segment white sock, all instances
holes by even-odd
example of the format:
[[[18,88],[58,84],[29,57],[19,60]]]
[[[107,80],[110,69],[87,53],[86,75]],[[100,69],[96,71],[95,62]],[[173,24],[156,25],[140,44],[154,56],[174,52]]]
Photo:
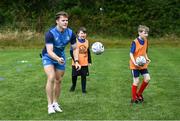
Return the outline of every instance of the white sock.
[[[58,103],[57,102],[53,102],[53,105],[57,105]]]

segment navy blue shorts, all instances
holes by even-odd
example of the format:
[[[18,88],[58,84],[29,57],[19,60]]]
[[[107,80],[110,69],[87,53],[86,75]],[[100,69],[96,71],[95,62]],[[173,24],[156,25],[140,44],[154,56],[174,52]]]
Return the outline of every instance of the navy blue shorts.
[[[64,64],[60,64],[56,61],[52,59],[47,55],[46,54],[42,56],[42,60],[43,66],[52,65],[54,65],[55,68],[59,70],[65,70],[65,62]]]
[[[133,77],[139,77],[140,73],[141,75],[148,74],[148,70],[147,69],[137,70],[139,69],[135,69],[131,71],[133,72],[132,73]]]

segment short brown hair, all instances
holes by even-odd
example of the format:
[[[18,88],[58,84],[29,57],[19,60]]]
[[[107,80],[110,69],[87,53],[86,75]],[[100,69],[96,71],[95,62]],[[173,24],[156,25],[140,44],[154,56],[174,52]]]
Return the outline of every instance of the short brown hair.
[[[85,27],[80,27],[77,32],[78,34],[81,30],[83,33],[87,33],[87,31]]]
[[[139,25],[138,28],[138,32],[141,32],[145,30],[147,32],[149,32],[149,27],[148,27],[144,25]]]
[[[59,19],[60,16],[64,16],[68,18],[69,17],[67,12],[61,11],[57,13],[56,12],[55,19],[55,20]]]

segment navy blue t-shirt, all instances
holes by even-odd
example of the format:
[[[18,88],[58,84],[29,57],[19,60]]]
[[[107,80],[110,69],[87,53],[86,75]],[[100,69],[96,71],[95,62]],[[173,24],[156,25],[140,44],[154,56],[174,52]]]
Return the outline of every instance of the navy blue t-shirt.
[[[60,38],[60,39],[62,42],[58,43],[57,44],[56,39],[53,34],[52,31],[48,31],[45,35],[45,44],[53,44],[54,48],[58,47],[57,48],[59,49],[54,49],[55,52],[58,56],[58,53],[60,53],[64,51],[64,47],[65,47],[67,43],[64,43],[63,40],[64,42],[64,38],[69,36],[68,33],[68,32],[61,33],[55,30],[58,38]],[[76,37],[74,33],[72,32],[70,40],[66,42],[70,42],[72,45],[76,43]],[[42,55],[46,54],[47,52],[46,46],[45,46],[42,52]],[[62,49],[58,46],[64,46]],[[62,37],[62,41],[61,39]]]

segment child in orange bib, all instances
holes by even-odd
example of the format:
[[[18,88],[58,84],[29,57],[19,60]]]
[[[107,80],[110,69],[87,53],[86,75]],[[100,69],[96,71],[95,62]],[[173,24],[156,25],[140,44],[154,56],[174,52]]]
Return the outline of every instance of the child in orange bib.
[[[77,42],[77,47],[79,51],[78,59],[80,66],[81,64],[81,68],[80,70],[76,69],[74,63],[74,59],[73,59],[72,60],[72,85],[70,89],[71,92],[75,91],[77,79],[78,76],[81,76],[81,83],[82,89],[82,93],[86,93],[86,76],[90,75],[89,74],[88,66],[91,65],[91,56],[89,47],[89,43],[87,39],[85,38],[87,37],[86,28],[84,27],[80,27],[77,33],[78,37],[77,41],[76,44]],[[73,55],[72,49],[70,52],[71,54],[72,55]],[[74,57],[72,56],[72,58]]]
[[[149,59],[147,55],[148,45],[148,40],[147,40],[149,29],[148,27],[143,25],[139,25],[138,30],[139,37],[134,40],[131,45],[130,55],[130,59],[129,64],[130,62],[130,68],[132,72],[133,79],[132,90],[132,95],[131,104],[136,103],[143,102],[144,100],[142,94],[144,90],[147,86],[150,79],[150,76],[148,72],[148,64],[149,64],[151,60]],[[145,64],[142,66],[138,65],[136,62],[136,58],[140,56],[144,56],[146,60],[146,64]],[[139,77],[140,73],[143,77],[143,81],[139,89],[138,91]]]

